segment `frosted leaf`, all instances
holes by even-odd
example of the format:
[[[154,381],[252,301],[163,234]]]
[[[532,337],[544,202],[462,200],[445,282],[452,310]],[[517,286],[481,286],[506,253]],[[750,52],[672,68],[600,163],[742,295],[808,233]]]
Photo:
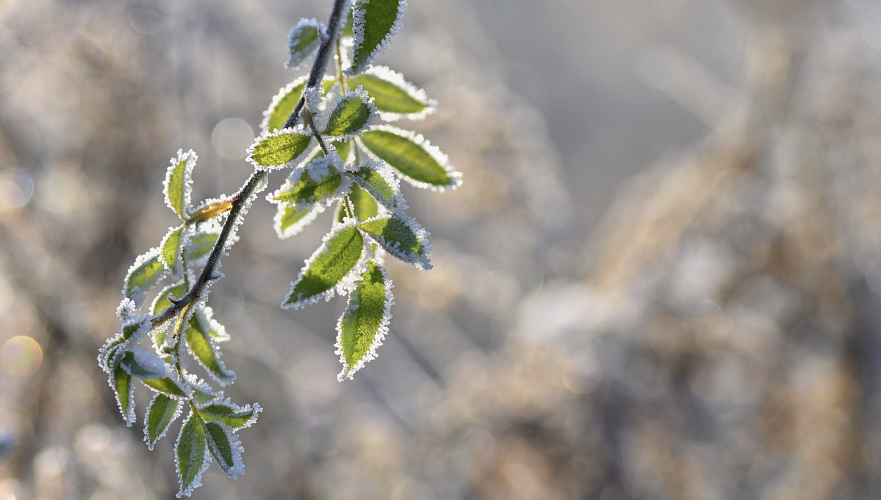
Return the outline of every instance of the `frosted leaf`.
[[[295,165],[304,157],[312,142],[312,135],[300,127],[284,129],[273,133],[264,132],[248,150],[247,160],[258,169],[268,169],[281,168]]]
[[[402,214],[408,207],[400,189],[400,183],[391,168],[386,163],[367,160],[360,165],[352,174],[357,184],[389,211],[396,214]]]
[[[127,298],[132,300],[136,307],[140,307],[143,303],[146,297],[146,293],[168,274],[161,260],[161,251],[160,247],[156,247],[143,254],[138,257],[133,265],[129,269],[124,284],[123,291],[123,295]]]
[[[149,449],[152,451],[156,443],[160,439],[166,434],[171,424],[180,416],[183,405],[179,400],[173,399],[161,393],[157,393],[149,404],[145,415],[144,424],[144,439]]]
[[[348,76],[354,76],[366,70],[373,60],[384,52],[391,39],[402,26],[401,19],[407,5],[406,0],[356,0],[353,9],[354,14],[353,29],[353,45],[354,49],[352,66],[345,71]]]
[[[116,312],[117,317],[121,322],[125,321],[129,319],[135,315],[137,308],[137,304],[131,299],[125,296],[122,300],[118,306]]]
[[[363,132],[370,129],[370,123],[379,117],[376,107],[373,103],[373,99],[359,87],[355,90],[349,90],[335,101],[325,128],[323,134],[332,137],[341,138],[359,135]]]
[[[197,160],[197,156],[195,152],[190,150],[185,154],[182,149],[177,152],[177,157],[171,159],[171,164],[167,171],[166,177],[163,185],[164,189],[163,191],[167,205],[178,214],[181,219],[185,221],[188,219],[188,213],[190,206],[192,187],[192,172]]]
[[[354,13],[352,8],[347,8],[345,16],[346,16],[340,31],[340,38],[351,38],[354,36],[353,29],[354,17]]]
[[[249,427],[255,423],[262,409],[259,404],[247,405],[240,407],[230,402],[229,397],[224,401],[215,401],[208,405],[199,406],[199,411],[202,418],[206,421],[216,421],[221,422],[235,432],[241,429]]]
[[[185,283],[181,282],[181,283],[170,285],[161,290],[157,295],[150,307],[150,314],[158,316],[166,309],[173,305],[171,299],[178,300],[182,299],[187,291],[187,287]]]
[[[202,224],[212,220],[216,220],[232,208],[233,202],[229,197],[222,197],[218,198],[214,198],[203,201],[191,214],[188,222],[191,224]]]
[[[324,212],[324,207],[319,205],[315,205],[311,208],[304,208],[300,211],[294,206],[283,204],[279,204],[274,220],[274,227],[280,239],[284,239],[298,234],[316,218],[318,214]]]
[[[220,354],[210,333],[214,330],[224,330],[216,321],[212,321],[203,313],[197,312],[191,317],[186,333],[186,342],[191,354],[196,358],[201,366],[219,383],[224,386],[233,383],[236,378],[236,374],[226,368],[220,358]]]
[[[220,235],[222,229],[222,225],[219,220],[214,219],[210,221],[200,224],[198,228],[187,240],[185,251],[186,261],[189,266],[194,266],[199,267],[205,264],[214,246]]]
[[[119,361],[119,365],[128,373],[133,377],[141,379],[151,379],[165,377],[167,371],[165,363],[161,358],[152,352],[140,347],[134,347],[132,350],[125,352],[123,358]]]
[[[185,374],[185,378],[188,386],[192,389],[192,402],[198,406],[207,405],[217,401],[223,397],[223,391],[218,391],[215,393],[212,387],[202,379],[198,379],[195,374]]]
[[[264,118],[260,125],[263,132],[274,132],[282,129],[302,96],[307,77],[305,76],[299,78],[282,88],[279,92],[273,99],[269,107],[263,114]],[[336,80],[330,76],[325,76],[322,85],[325,93],[332,87]]]
[[[303,168],[297,168],[290,175],[285,183],[276,191],[267,197],[269,202],[293,206],[299,211],[306,209],[311,210],[316,204],[326,208],[349,193],[352,181],[350,177],[341,175],[342,162],[339,156],[332,151],[331,155],[318,157],[311,161]]]
[[[230,429],[220,422],[216,421],[207,421],[203,424],[206,431],[208,446],[212,456],[219,466],[230,478],[234,479],[245,473],[245,467],[241,457],[243,450],[240,442],[234,436]]]
[[[363,221],[371,218],[380,214],[380,210],[379,205],[371,195],[354,183],[352,187],[352,191],[347,199],[350,200],[349,209],[356,219]],[[346,212],[345,207],[341,204],[337,212],[336,221],[341,222],[346,218]]]
[[[423,90],[406,81],[402,75],[384,66],[371,66],[363,73],[357,76],[349,78],[348,83],[352,86],[359,86],[373,98],[373,103],[384,121],[394,121],[404,118],[415,120],[422,119],[436,110],[436,101],[428,98]]]
[[[109,383],[114,392],[117,403],[124,420],[129,427],[135,422],[136,416],[134,410],[135,406],[133,390],[133,385],[131,381],[132,376],[117,364],[112,369],[109,379]]]
[[[214,319],[213,310],[210,306],[202,306],[196,309],[193,320],[191,318],[191,323],[196,320],[198,320],[200,327],[213,341],[220,342],[228,341],[230,337],[224,326]]]
[[[321,27],[320,23],[315,19],[304,19],[300,20],[298,24],[293,27],[289,33],[287,46],[290,54],[290,60],[285,63],[286,68],[297,69],[317,52],[321,42],[319,31]]]
[[[297,281],[293,282],[290,290],[282,303],[283,308],[300,308],[324,298],[328,300],[336,293],[345,294],[351,287],[354,280],[360,273],[359,264],[362,260],[363,250],[363,239],[360,233],[355,227],[356,219],[346,219],[344,223],[335,223],[330,233],[326,235],[322,244],[306,262],[299,275]]]
[[[397,214],[386,217],[377,217],[359,224],[358,228],[390,254],[395,257],[414,266],[419,269],[428,270],[432,268],[428,255],[432,243],[427,238],[428,232],[421,228],[415,220],[403,214]]]
[[[389,126],[378,126],[360,136],[359,141],[370,153],[383,160],[396,169],[404,178],[414,186],[439,191],[458,188],[461,184],[461,174],[450,165],[447,157],[437,148],[433,146],[422,136],[409,131]]]
[[[205,429],[199,417],[191,412],[181,428],[175,447],[175,457],[176,469],[180,483],[180,491],[176,494],[177,498],[191,495],[194,489],[201,485],[201,476],[210,464],[210,454],[208,448],[208,443]]]
[[[163,239],[160,245],[162,249],[161,256],[164,267],[171,272],[173,278],[180,278],[184,272],[182,258],[181,245],[186,243],[187,239],[185,233],[186,225],[175,228],[169,228],[169,231]]]
[[[337,324],[337,333],[336,351],[344,368],[337,377],[339,381],[352,378],[355,373],[368,362],[376,357],[376,349],[380,346],[388,330],[388,325],[391,318],[390,309],[394,298],[391,291],[392,283],[383,267],[369,260],[366,269],[350,294],[347,307]]]

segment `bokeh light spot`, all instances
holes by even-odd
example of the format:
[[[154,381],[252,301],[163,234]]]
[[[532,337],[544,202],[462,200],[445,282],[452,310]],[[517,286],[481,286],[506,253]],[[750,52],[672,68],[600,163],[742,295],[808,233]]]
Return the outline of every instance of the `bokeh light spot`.
[[[20,169],[15,168],[4,171],[0,174],[0,212],[10,212],[24,207],[30,200],[34,192],[34,184],[30,175],[26,172]]]
[[[254,134],[252,129],[248,123],[241,119],[237,118],[227,118],[218,123],[212,133],[212,143],[217,153],[224,158],[234,160],[245,158],[247,149],[254,142]]]
[[[0,353],[0,364],[6,374],[14,377],[21,378],[30,376],[37,372],[42,362],[42,350],[39,344],[33,338],[26,336],[16,336],[6,342]]]

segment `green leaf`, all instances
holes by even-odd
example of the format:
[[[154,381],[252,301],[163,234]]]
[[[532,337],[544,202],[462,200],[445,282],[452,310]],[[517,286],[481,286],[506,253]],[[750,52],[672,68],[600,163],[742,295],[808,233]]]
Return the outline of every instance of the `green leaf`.
[[[344,367],[338,377],[340,381],[353,376],[365,363],[375,358],[377,349],[388,330],[388,324],[391,317],[390,308],[393,300],[391,281],[382,267],[374,262],[370,261],[350,297],[345,311],[338,322],[337,354],[339,354]]]
[[[131,383],[131,375],[118,364],[112,368],[110,380],[110,384],[115,394],[118,405],[127,426],[131,426],[136,419],[134,408],[135,404],[134,401],[133,386]]]
[[[352,147],[353,141],[345,141],[339,140],[337,141],[333,141],[332,144],[337,152],[343,163],[347,163],[353,149]]]
[[[162,251],[161,257],[166,269],[170,270],[175,277],[183,273],[181,257],[181,248],[182,233],[186,226],[181,226],[177,228],[171,228],[161,243]]]
[[[391,212],[400,213],[408,208],[400,190],[400,184],[390,168],[383,163],[368,161],[361,164],[359,169],[352,174],[356,184],[362,188],[373,198]],[[357,216],[362,220],[375,216],[378,212],[366,217]]]
[[[415,186],[420,187],[429,187],[436,190],[453,189],[457,188],[461,182],[461,175],[450,166],[447,157],[420,135],[416,135],[411,132],[384,125],[363,133],[360,138],[361,143],[373,154],[393,167]]]
[[[428,98],[422,90],[407,82],[402,75],[383,66],[372,66],[362,74],[356,77],[349,78],[347,83],[351,87],[359,86],[373,98],[373,103],[384,120],[391,121],[406,117],[410,119],[419,119],[434,111],[436,103]]]
[[[288,36],[288,48],[290,55],[290,59],[284,66],[295,70],[313,56],[317,51],[321,42],[319,35],[320,26],[317,20],[313,19],[301,19],[297,25],[293,27]]]
[[[134,264],[129,269],[124,284],[123,293],[125,297],[130,299],[134,302],[136,307],[140,307],[143,303],[146,297],[146,293],[162,279],[167,274],[161,258],[161,250],[157,247],[138,257]]]
[[[234,439],[232,435],[224,425],[218,422],[205,422],[204,425],[207,432],[208,444],[212,455],[219,466],[229,477],[234,479],[244,473],[244,465],[241,458],[241,454],[243,450],[238,441]]]
[[[274,221],[274,226],[279,237],[286,238],[298,234],[310,223],[316,218],[318,214],[324,210],[324,207],[316,205],[310,208],[306,207],[299,209],[294,205],[283,204],[279,204],[278,208]]]
[[[375,58],[385,51],[386,46],[401,26],[401,18],[406,5],[406,0],[357,0],[353,6],[354,16],[353,29],[354,43],[353,65],[345,72],[350,76],[354,76],[364,71]]]
[[[176,300],[180,299],[187,293],[187,285],[184,283],[180,283],[175,285],[169,285],[159,292],[153,302],[150,308],[150,314],[157,315],[169,307],[171,307],[173,304],[169,298],[169,294]]]
[[[354,35],[353,31],[354,15],[353,9],[349,8],[351,9],[347,9],[346,18],[343,24],[341,31],[341,36],[344,37],[352,38]]]
[[[197,232],[188,239],[185,251],[186,260],[190,265],[197,266],[203,264],[202,260],[207,258],[219,237],[221,230],[220,226],[212,221],[207,223],[203,223]]]
[[[312,137],[301,129],[284,129],[274,133],[265,134],[258,138],[248,151],[248,161],[258,168],[277,168],[295,165],[304,154],[310,145]]]
[[[203,380],[195,381],[195,377],[191,376],[192,378],[188,380],[188,384],[192,389],[192,402],[198,406],[209,404],[215,401],[223,395],[223,392],[214,393],[211,387]]]
[[[154,378],[142,379],[142,382],[149,387],[157,391],[173,397],[182,398],[187,398],[191,393],[183,387],[181,383],[169,377],[160,377],[158,378]]]
[[[409,263],[415,267],[426,270],[431,269],[430,261],[427,256],[430,250],[430,241],[426,239],[427,234],[413,219],[401,214],[383,218],[374,218],[361,224],[357,227],[363,231],[373,240],[385,249],[388,253],[405,262]]]
[[[352,191],[349,196],[352,202],[354,214],[359,220],[364,221],[369,219],[378,215],[379,211],[379,207],[375,199],[356,184],[352,186]],[[340,212],[344,215],[345,211],[344,210]]]
[[[166,372],[164,361],[155,354],[139,347],[135,347],[134,351],[126,351],[123,356],[119,361],[119,366],[133,377],[144,379],[151,379],[164,376]]]
[[[186,333],[186,341],[191,353],[216,381],[222,385],[228,385],[234,382],[236,374],[226,368],[220,359],[219,352],[213,342],[210,333],[215,326],[205,314],[198,311],[191,317]]]
[[[171,159],[171,165],[168,169],[164,183],[164,193],[166,202],[169,207],[177,213],[182,220],[186,221],[188,217],[187,211],[189,207],[192,188],[192,172],[198,156],[191,150],[184,154],[182,149],[177,152],[177,157]]]
[[[282,307],[286,308],[291,307],[298,308],[317,301],[322,297],[328,299],[333,296],[334,288],[343,293],[350,285],[344,279],[360,260],[363,248],[363,239],[359,231],[351,226],[338,226],[326,236],[322,245],[306,262],[297,281],[293,283],[290,291],[282,303]]]
[[[349,90],[346,94],[340,97],[334,105],[324,131],[325,135],[336,137],[348,137],[359,134],[368,129],[371,121],[377,114],[376,108],[365,91],[353,91]]]
[[[182,405],[180,401],[169,397],[164,394],[159,393],[154,396],[147,409],[144,424],[145,441],[149,449],[152,450],[157,442],[166,434],[169,427],[178,417],[181,413]]]
[[[305,76],[295,80],[280,90],[278,94],[274,97],[269,107],[264,113],[264,119],[261,125],[261,129],[265,132],[274,132],[282,129],[302,96],[307,78]],[[336,81],[333,77],[325,76],[322,87],[325,93],[333,86]]]
[[[210,461],[206,431],[199,417],[191,413],[183,424],[175,446],[176,466],[177,472],[180,483],[180,491],[177,495],[178,499],[184,495],[189,496],[195,488],[201,485],[200,478],[209,465]]]
[[[302,169],[295,169],[283,185],[268,197],[270,202],[291,205],[301,208],[310,208],[316,203],[325,207],[349,193],[351,180],[342,176],[337,167],[341,165],[338,155],[332,154],[331,157],[320,157],[313,160]]]
[[[258,414],[262,409],[257,403],[240,407],[231,403],[228,398],[226,401],[214,403],[199,409],[200,414],[205,421],[217,421],[222,423],[232,429],[239,429],[248,427],[256,422]]]

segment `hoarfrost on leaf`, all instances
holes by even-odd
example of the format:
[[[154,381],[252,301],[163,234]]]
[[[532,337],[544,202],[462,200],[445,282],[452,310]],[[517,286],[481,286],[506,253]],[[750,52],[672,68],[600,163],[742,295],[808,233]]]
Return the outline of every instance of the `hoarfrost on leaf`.
[[[289,128],[274,132],[264,132],[248,150],[247,160],[259,169],[270,169],[281,168],[295,165],[304,157],[311,144],[312,136],[302,128]]]
[[[383,162],[368,160],[361,163],[352,174],[357,184],[388,210],[396,214],[402,214],[408,207],[400,189],[400,183],[391,168]]]
[[[304,19],[300,20],[298,24],[293,27],[289,33],[287,46],[290,54],[290,60],[284,64],[288,68],[297,69],[317,52],[321,42],[319,32],[322,28],[319,22],[315,19]]]
[[[195,166],[197,159],[196,153],[191,149],[185,154],[181,148],[177,153],[177,157],[171,159],[171,164],[167,171],[163,192],[168,206],[177,213],[180,218],[185,221],[188,219],[188,212],[190,208],[192,185],[192,172]]]
[[[406,81],[402,75],[384,66],[372,66],[358,76],[349,78],[348,82],[352,86],[360,86],[374,99],[373,103],[384,121],[394,121],[404,118],[418,121],[436,110],[436,101],[428,98],[423,90]]]
[[[336,223],[319,248],[306,262],[299,275],[297,281],[293,282],[290,290],[282,303],[283,308],[300,308],[324,298],[328,301],[335,293],[346,294],[360,273],[360,265],[364,251],[363,238],[356,227],[357,219],[347,219],[342,223]]]
[[[403,214],[397,214],[386,217],[377,217],[361,223],[358,228],[390,254],[399,259],[410,264],[419,269],[428,270],[432,268],[428,255],[432,243],[427,238],[428,234],[415,220]]]
[[[198,416],[191,412],[181,428],[175,447],[175,456],[176,468],[180,484],[180,491],[176,494],[177,498],[190,495],[196,487],[201,486],[201,476],[210,464],[210,454],[208,448],[206,432],[201,420]]]
[[[370,129],[370,123],[379,117],[376,107],[373,103],[373,99],[359,87],[354,90],[349,90],[337,99],[331,111],[328,122],[323,134],[336,138],[347,138],[355,135],[359,135],[363,132]]]
[[[240,407],[230,402],[228,397],[224,402],[216,401],[204,406],[199,406],[199,411],[202,418],[206,421],[218,421],[229,427],[234,432],[249,427],[255,423],[262,409],[259,404],[247,405]]]
[[[239,441],[235,438],[230,429],[221,422],[217,421],[204,422],[209,449],[214,459],[218,465],[230,478],[234,479],[245,472],[245,468],[241,456],[244,451]]]
[[[376,357],[376,349],[380,346],[388,331],[388,325],[391,318],[390,308],[393,303],[392,283],[383,267],[374,262],[368,261],[366,268],[349,297],[347,307],[337,324],[338,336],[336,346],[343,368],[338,377],[339,381],[353,378],[354,374],[368,362]]]
[[[131,299],[137,308],[142,305],[146,297],[146,293],[162,279],[166,276],[167,272],[161,259],[161,247],[155,247],[138,257],[135,262],[129,269],[124,283],[123,294],[126,298]]]
[[[345,71],[348,76],[355,76],[362,72],[380,55],[385,51],[388,44],[402,26],[401,19],[407,5],[406,0],[356,0],[353,9],[354,14],[353,29],[353,44],[354,50],[352,66]]]
[[[360,136],[358,141],[371,153],[389,164],[414,186],[439,191],[458,188],[461,183],[461,174],[450,165],[447,156],[421,136],[409,131],[390,126],[378,126]]]
[[[152,451],[155,445],[167,432],[171,424],[180,416],[183,405],[179,400],[173,399],[162,393],[157,393],[149,404],[145,414],[144,427],[144,439],[147,444],[148,448]]]

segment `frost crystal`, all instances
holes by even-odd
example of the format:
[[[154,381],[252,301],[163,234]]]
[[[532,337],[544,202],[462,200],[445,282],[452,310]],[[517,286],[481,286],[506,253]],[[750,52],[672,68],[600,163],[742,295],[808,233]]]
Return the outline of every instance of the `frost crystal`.
[[[354,5],[353,46],[355,55],[353,65],[345,71],[347,76],[354,76],[366,70],[369,65],[380,55],[384,53],[392,38],[396,36],[398,31],[402,26],[402,19],[403,13],[407,6],[406,0],[399,0],[397,8],[396,16],[389,30],[378,44],[373,47],[364,47],[366,29],[367,25],[365,16],[370,0],[357,0]]]
[[[421,120],[436,111],[437,101],[433,99],[428,98],[424,90],[417,87],[405,79],[401,73],[396,72],[385,66],[371,66],[362,73],[365,75],[370,75],[389,83],[401,90],[409,97],[425,106],[421,111],[413,113],[397,113],[379,110],[379,114],[382,119],[387,122],[392,122],[404,118],[412,120]]]
[[[376,268],[381,272],[384,286],[384,299],[381,321],[367,352],[355,364],[350,365],[346,359],[343,342],[344,327],[358,311],[360,307],[359,298],[360,293],[354,292],[350,294],[346,310],[339,319],[337,325],[337,340],[335,344],[336,349],[335,353],[339,355],[343,368],[337,378],[341,382],[347,379],[351,380],[356,372],[360,370],[366,363],[376,358],[377,347],[381,346],[389,329],[389,324],[392,317],[390,310],[394,302],[394,296],[392,292],[393,285],[386,271],[382,266],[377,264]],[[360,278],[355,284],[355,291],[361,282]]]
[[[299,20],[299,23],[292,28],[288,36],[288,41],[287,45],[290,53],[290,60],[285,63],[286,68],[297,69],[317,52],[321,42],[320,35],[323,30],[319,22],[315,19],[304,19]]]

